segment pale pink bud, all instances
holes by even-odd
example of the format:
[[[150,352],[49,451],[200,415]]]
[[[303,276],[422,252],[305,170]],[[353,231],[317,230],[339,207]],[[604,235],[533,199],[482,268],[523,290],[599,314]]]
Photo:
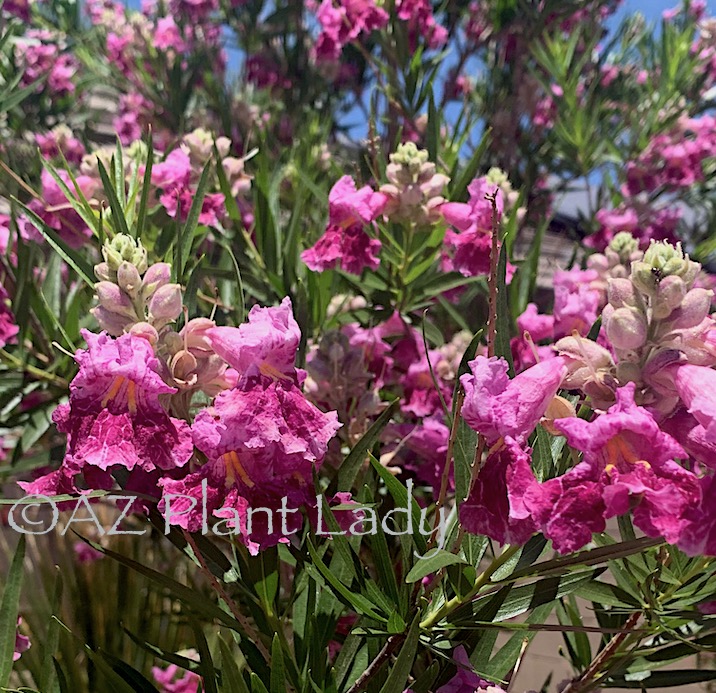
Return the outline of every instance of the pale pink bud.
[[[120,314],[133,319],[137,318],[136,312],[130,299],[116,284],[105,281],[95,284],[95,289],[100,306],[112,313]]]
[[[97,278],[101,281],[111,281],[113,277],[112,276],[112,272],[110,268],[108,263],[102,262],[94,266],[94,271]]]
[[[155,347],[158,342],[158,335],[157,331],[153,326],[146,322],[140,322],[133,325],[132,326],[129,331],[132,335],[145,339],[154,347]]]
[[[168,284],[171,278],[171,266],[167,263],[155,263],[147,269],[143,279],[142,294],[145,300],[154,294],[155,291],[160,287]]]
[[[625,350],[633,350],[643,346],[646,341],[647,333],[647,327],[645,317],[635,310],[627,307],[622,307],[614,311],[608,319],[606,323],[606,332],[609,339],[612,344],[616,349]]]
[[[633,284],[629,279],[621,278],[610,278],[608,281],[608,298],[609,304],[615,308],[620,308],[624,306],[636,306],[638,303],[637,295]]]
[[[671,315],[672,311],[679,307],[684,299],[687,289],[685,282],[678,275],[669,275],[661,280],[657,288],[656,294],[653,306],[653,316],[657,319],[663,319]]]
[[[155,326],[158,324],[162,326],[174,320],[181,314],[182,306],[182,294],[180,285],[176,284],[167,284],[157,289],[150,302],[149,307],[150,320]]]
[[[117,273],[117,283],[121,289],[133,299],[138,296],[142,284],[142,280],[136,266],[128,262],[122,262],[118,268]]]
[[[694,288],[687,293],[680,306],[671,316],[670,325],[671,329],[687,329],[700,324],[709,314],[713,295],[713,291],[701,288]]]
[[[124,332],[126,327],[132,325],[133,319],[121,314],[110,312],[101,306],[97,306],[89,311],[97,321],[101,329],[105,331],[112,336],[121,336]]]

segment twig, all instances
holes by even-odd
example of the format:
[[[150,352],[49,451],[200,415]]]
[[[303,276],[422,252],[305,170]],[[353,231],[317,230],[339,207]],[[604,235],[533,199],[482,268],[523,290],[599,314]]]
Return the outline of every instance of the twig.
[[[491,357],[495,355],[497,323],[497,304],[498,282],[497,272],[499,260],[500,248],[498,215],[496,199],[497,191],[484,196],[492,203],[492,241],[490,257],[490,272],[488,280],[489,297],[488,335],[487,340],[488,356]]]
[[[390,637],[376,657],[364,672],[359,677],[347,693],[358,693],[366,687],[371,678],[375,675],[405,637],[405,634],[397,634]]]
[[[569,683],[562,693],[578,693],[595,678],[603,666],[613,655],[626,638],[631,634],[641,615],[641,612],[634,612],[627,620],[621,632],[614,637],[595,658],[584,673]]]

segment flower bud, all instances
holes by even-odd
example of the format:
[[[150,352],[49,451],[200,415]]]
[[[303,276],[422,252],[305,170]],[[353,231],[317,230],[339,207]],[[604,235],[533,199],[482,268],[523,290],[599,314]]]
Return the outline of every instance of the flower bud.
[[[678,330],[691,328],[700,324],[709,314],[714,291],[701,288],[693,288],[686,295],[678,309],[670,315],[669,327],[673,330]]]
[[[614,347],[620,350],[628,350],[637,349],[645,344],[647,335],[647,325],[644,317],[641,313],[631,308],[623,307],[617,309],[611,314],[606,322],[606,330],[607,336]]]
[[[667,277],[673,275],[680,276],[686,285],[687,289],[691,287],[701,268],[699,264],[690,260],[688,255],[684,254],[680,243],[673,245],[665,241],[661,242],[653,241],[643,256],[643,261],[632,262],[632,279],[639,289],[652,296],[660,283]]]
[[[141,275],[147,269],[147,253],[140,241],[136,241],[132,237],[125,234],[117,234],[110,242],[106,242],[102,250],[104,258],[110,269],[116,272],[120,264],[125,261],[134,265]]]
[[[109,266],[107,262],[103,262],[94,266],[95,276],[101,281],[113,281],[116,276],[116,273],[113,273]]]
[[[622,231],[615,235],[609,245],[609,249],[614,252],[618,256],[621,263],[626,264],[631,258],[631,256],[639,250],[638,241],[628,232]]]
[[[153,295],[149,304],[149,321],[156,326],[163,326],[175,320],[181,314],[182,306],[182,297],[181,286],[177,284],[166,284],[158,289]]]
[[[142,284],[142,280],[136,266],[125,261],[121,263],[117,271],[117,283],[122,290],[134,300],[139,295]]]
[[[133,319],[121,314],[112,312],[99,305],[89,311],[96,319],[101,329],[105,331],[112,336],[120,336],[124,333],[125,328],[133,324]]]
[[[130,298],[115,284],[110,282],[102,281],[95,284],[95,290],[100,306],[109,312],[123,315],[130,319],[137,320],[136,312]]]
[[[129,331],[133,335],[145,339],[154,347],[158,344],[158,335],[157,331],[153,326],[146,322],[140,322],[133,324]]]
[[[159,287],[167,285],[171,278],[171,266],[167,263],[155,263],[147,269],[143,279],[142,292],[142,296],[145,301],[153,295]]]
[[[637,307],[639,300],[633,284],[629,279],[621,278],[609,278],[607,290],[609,304],[615,308],[620,308],[624,306]]]
[[[679,276],[671,275],[659,282],[653,304],[653,317],[656,319],[663,319],[671,315],[672,311],[680,306],[686,294],[686,284]]]

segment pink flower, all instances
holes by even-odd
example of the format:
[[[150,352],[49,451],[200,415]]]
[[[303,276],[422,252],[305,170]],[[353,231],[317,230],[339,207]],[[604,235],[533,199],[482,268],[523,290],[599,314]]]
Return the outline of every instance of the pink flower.
[[[81,141],[74,137],[69,129],[63,126],[58,126],[46,134],[36,133],[35,139],[43,157],[49,159],[59,158],[61,152],[68,163],[79,164],[85,154],[85,148]]]
[[[469,532],[488,536],[502,544],[523,544],[538,530],[538,526],[525,502],[525,496],[528,491],[538,485],[530,466],[530,456],[515,440],[508,436],[498,445],[496,450],[489,455],[485,465],[481,468],[468,499],[460,505],[460,519],[465,529]]]
[[[438,48],[446,43],[448,36],[447,30],[442,26],[437,24],[433,15],[432,6],[429,0],[397,0],[395,4],[396,14],[399,19],[408,23],[408,27],[411,50],[415,50],[417,46],[417,36],[421,35],[425,40],[428,47],[434,49]]]
[[[190,671],[184,671],[183,675],[177,677],[182,672],[177,665],[171,664],[165,669],[158,667],[152,667],[151,673],[157,683],[161,688],[162,693],[196,693],[201,682],[201,677]]]
[[[322,30],[316,41],[315,53],[318,60],[331,60],[335,61],[339,59],[344,46],[358,39],[361,34],[369,35],[373,30],[382,28],[388,23],[389,17],[385,10],[376,6],[374,0],[339,0],[338,7],[334,6],[332,0],[324,0],[319,7],[316,16]]]
[[[33,199],[28,206],[50,227],[55,230],[64,241],[73,248],[80,248],[92,235],[92,231],[72,207],[62,190],[48,171],[43,169],[41,176],[42,190],[41,200]],[[80,175],[75,178],[78,186],[86,199],[91,199],[98,188],[98,182],[88,176]],[[67,171],[59,170],[59,176],[68,186],[70,190],[75,191]]]
[[[247,322],[237,327],[214,327],[207,330],[206,335],[213,350],[242,375],[255,368],[263,374],[272,377],[296,380],[297,376],[294,363],[301,336],[300,328],[294,318],[290,298],[286,297],[278,307],[265,307],[254,306],[249,313]]]
[[[156,30],[154,36],[154,44],[157,49],[162,50],[172,50],[178,53],[183,53],[186,49],[186,45],[181,34],[180,30],[172,16],[158,18],[156,25]]]
[[[485,436],[490,446],[500,438],[508,436],[523,442],[538,423],[557,392],[567,372],[564,359],[557,357],[528,368],[513,379],[508,378],[508,363],[502,358],[479,356],[469,363],[471,373],[461,376],[460,381],[465,391],[465,398],[461,414],[469,426]]]
[[[436,693],[481,693],[486,690],[492,693],[504,693],[503,689],[494,685],[478,676],[475,672],[463,645],[456,647],[453,654],[453,659],[457,666],[457,674],[446,684],[437,689]]]
[[[21,657],[22,653],[29,649],[31,645],[30,641],[28,637],[21,634],[19,630],[16,632],[14,649],[13,656],[13,661],[17,661]],[[22,619],[18,618],[17,624],[18,628],[22,624]]]
[[[329,226],[323,236],[318,240],[314,246],[302,252],[301,259],[312,271],[321,272],[339,266],[346,272],[359,276],[366,267],[375,271],[381,263],[378,254],[381,248],[381,242],[377,239],[372,238],[362,229],[358,226],[353,226],[346,229],[336,226]]]
[[[552,339],[554,335],[554,324],[555,320],[553,315],[546,315],[538,313],[538,308],[536,304],[530,302],[522,314],[517,319],[517,326],[521,334],[528,331],[533,341],[538,342],[547,339]]]
[[[177,391],[165,383],[159,375],[159,363],[147,341],[129,334],[114,339],[103,333],[96,335],[84,329],[82,334],[88,345],[87,350],[78,350],[75,355],[80,370],[71,383],[69,402],[58,406],[52,416],[59,431],[68,435],[66,454],[60,469],[30,483],[19,483],[29,493],[68,492],[77,491],[73,477],[82,472],[90,488],[107,488],[111,480],[108,473],[121,469],[140,472],[135,478],[139,484],[143,473],[173,470],[186,464],[193,452],[189,427],[184,421],[169,417],[159,398]],[[93,487],[91,478],[101,485]]]
[[[411,364],[407,372],[401,379],[404,392],[404,402],[401,407],[403,411],[418,417],[430,416],[442,413],[441,393],[447,407],[451,407],[452,395],[452,388],[440,378],[441,365],[448,365],[442,353],[438,350],[431,350],[426,356],[423,352],[421,359]]]
[[[201,503],[191,508],[189,498],[202,499],[202,482],[206,481],[207,492],[206,509],[216,517],[225,519],[254,554],[261,548],[272,546],[298,527],[295,517],[286,533],[263,513],[254,518],[249,508],[267,508],[277,511],[284,497],[288,499],[287,508],[295,508],[314,503],[313,470],[319,466],[325,456],[328,443],[340,426],[335,412],[324,414],[307,401],[295,384],[284,379],[275,381],[261,374],[242,379],[237,388],[218,394],[213,407],[202,410],[195,419],[192,430],[195,445],[207,457],[207,464],[178,482],[167,478],[161,482],[166,500],[168,494],[180,494],[184,498],[169,500],[170,506],[164,509],[168,522],[196,532],[202,525]]]
[[[670,367],[669,370],[680,398],[688,410],[703,428],[705,439],[711,443],[716,443],[716,370],[707,367],[693,365],[686,363]]]
[[[301,258],[311,270],[321,272],[339,265],[344,271],[359,275],[366,266],[374,270],[379,266],[380,261],[377,255],[381,247],[380,240],[370,237],[363,227],[372,223],[384,210],[387,198],[384,194],[374,192],[368,185],[358,189],[350,176],[343,176],[333,187],[329,194],[329,222],[324,234],[313,246],[302,253]]]
[[[576,267],[571,270],[555,272],[553,277],[554,289],[554,305],[555,337],[570,335],[576,330],[580,335],[587,335],[598,316],[602,301],[602,293],[592,284],[599,279],[598,273],[593,269],[582,270]]]
[[[627,513],[633,508],[634,524],[649,536],[662,536],[670,543],[677,543],[690,522],[688,513],[700,503],[701,493],[697,477],[683,468],[673,460],[686,457],[684,450],[672,437],[662,431],[652,415],[634,402],[635,385],[631,383],[617,391],[617,402],[606,413],[599,415],[591,422],[575,417],[553,421],[553,426],[566,437],[570,446],[584,453],[583,461],[563,476],[546,482],[534,494],[528,494],[527,503],[556,550],[563,553],[579,549],[590,541],[592,533],[604,531],[606,518]]]
[[[7,344],[14,343],[19,330],[16,320],[9,305],[9,297],[4,287],[0,283],[0,348],[4,348]]]
[[[468,187],[470,197],[468,203],[446,202],[440,206],[440,212],[447,223],[457,230],[447,230],[444,241],[445,247],[442,258],[442,266],[445,271],[457,271],[466,276],[476,276],[489,273],[492,237],[493,213],[496,209],[496,217],[498,224],[504,210],[504,196],[497,184],[489,183],[486,177],[474,179]],[[508,263],[507,276],[508,284],[515,268]],[[494,210],[492,203],[486,196],[496,194]]]

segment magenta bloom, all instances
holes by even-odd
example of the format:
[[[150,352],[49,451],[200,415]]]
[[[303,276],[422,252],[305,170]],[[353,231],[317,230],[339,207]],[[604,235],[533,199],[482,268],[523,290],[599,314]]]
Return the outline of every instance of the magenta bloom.
[[[697,366],[686,363],[674,366],[669,369],[673,377],[678,394],[688,410],[703,428],[706,441],[716,444],[716,370],[703,366]]]
[[[380,262],[377,254],[381,247],[380,241],[372,237],[364,230],[364,226],[369,225],[383,212],[387,198],[383,193],[376,193],[368,185],[358,189],[350,176],[343,176],[332,188],[329,195],[329,222],[324,234],[313,246],[302,253],[301,258],[311,270],[321,272],[339,265],[344,271],[359,275],[366,266],[376,270]]]
[[[316,42],[315,51],[318,60],[328,60],[335,61],[339,59],[344,46],[357,39],[361,34],[368,35],[375,29],[380,29],[388,23],[389,17],[385,10],[376,6],[374,0],[339,0],[337,7],[331,0],[324,0],[320,5],[316,14],[322,30]]]
[[[13,661],[17,661],[21,657],[22,653],[29,649],[31,645],[30,641],[28,637],[21,634],[18,629],[16,632],[14,649],[13,656]],[[20,624],[21,626],[22,619],[18,617],[17,625],[19,629]]]
[[[184,498],[170,499],[164,510],[168,521],[195,532],[202,527],[202,481],[207,481],[206,507],[208,514],[228,521],[254,554],[261,547],[274,546],[283,536],[280,523],[269,527],[265,513],[257,513],[249,532],[248,509],[261,507],[278,510],[283,496],[288,498],[287,508],[294,508],[316,503],[312,475],[325,456],[328,443],[340,426],[335,412],[325,414],[308,402],[293,382],[257,375],[242,379],[237,388],[223,392],[217,396],[214,406],[203,410],[198,414],[192,427],[194,442],[197,448],[206,455],[207,461],[199,470],[178,481],[163,479],[164,494],[180,494]],[[294,530],[301,524],[295,517],[288,517]],[[190,499],[197,499],[198,503],[192,508]]]
[[[42,191],[42,201],[34,199],[27,205],[71,247],[78,248],[84,244],[92,235],[92,231],[72,207],[62,190],[48,171],[43,170],[41,175]],[[91,199],[96,191],[98,186],[97,181],[89,176],[79,175],[76,179],[77,184],[87,200]],[[59,175],[68,186],[70,190],[74,189],[68,171],[58,170]]]
[[[186,464],[193,451],[190,428],[184,421],[169,417],[159,398],[177,391],[165,383],[159,375],[159,363],[147,341],[129,334],[114,339],[103,333],[96,335],[83,329],[82,334],[88,345],[88,350],[78,350],[74,358],[81,368],[71,383],[69,402],[58,406],[52,416],[59,431],[68,435],[65,458],[60,469],[30,483],[20,483],[28,493],[62,493],[75,491],[73,477],[82,471],[89,488],[107,488],[111,481],[109,473],[118,469],[135,470],[150,473],[159,470],[173,470]]]
[[[461,376],[460,381],[466,393],[461,415],[471,428],[484,435],[490,445],[502,437],[508,436],[519,441],[524,441],[540,420],[557,392],[567,371],[564,361],[560,356],[540,363],[520,373],[513,379],[508,378],[508,363],[502,358],[479,356],[469,363],[472,373]]]
[[[506,437],[503,444],[499,444],[496,451],[489,455],[485,465],[481,468],[468,499],[460,505],[460,519],[465,529],[471,533],[486,535],[502,544],[523,544],[538,530],[538,526],[525,502],[526,493],[538,485],[530,465],[530,455],[512,438]]]
[[[151,673],[156,682],[161,688],[162,693],[194,693],[198,690],[201,679],[198,675],[190,671],[185,671],[180,669],[177,665],[171,664],[165,669],[158,667],[152,667]],[[179,675],[184,671],[183,675]]]
[[[403,411],[418,417],[424,417],[442,413],[441,393],[447,407],[451,407],[452,397],[452,389],[439,377],[440,365],[447,363],[445,357],[438,349],[430,351],[426,356],[423,352],[420,360],[413,362],[409,367],[407,373],[400,379],[404,392],[404,402],[401,407]]]
[[[697,477],[673,460],[686,457],[684,450],[672,437],[662,431],[652,415],[634,402],[635,385],[631,383],[617,391],[617,402],[605,413],[588,422],[576,417],[556,420],[553,425],[566,437],[570,446],[584,453],[583,461],[563,476],[546,482],[533,494],[528,494],[527,503],[542,526],[545,536],[553,541],[555,549],[563,553],[579,549],[590,541],[592,533],[604,531],[606,518],[628,513],[633,507],[634,524],[649,536],[662,536],[670,543],[677,543],[690,522],[689,514],[701,500],[701,491]]]
[[[7,344],[15,342],[16,335],[19,331],[19,327],[16,322],[15,318],[9,305],[9,297],[1,283],[0,286],[0,348],[4,348]]]
[[[483,679],[476,674],[465,649],[461,644],[454,651],[453,656],[454,660],[457,665],[457,673],[449,682],[438,689],[436,693],[481,693],[484,691],[489,691],[489,693],[505,693],[502,689]]]
[[[442,258],[442,266],[445,271],[457,271],[466,276],[476,276],[489,273],[492,238],[492,227],[493,205],[485,196],[496,194],[497,222],[501,219],[504,209],[504,195],[496,184],[488,183],[486,177],[474,179],[468,187],[470,197],[468,203],[450,202],[443,203],[440,208],[440,212],[447,223],[456,230],[447,230],[444,241],[445,247]],[[516,268],[508,263],[507,274],[508,284]]]
[[[254,306],[249,313],[247,322],[237,327],[215,327],[207,330],[206,335],[214,351],[242,375],[248,372],[253,365],[264,375],[277,378],[297,378],[294,363],[301,336],[300,329],[293,316],[291,300],[287,296],[278,307],[265,307]]]
[[[380,260],[378,256],[381,246],[380,240],[372,238],[360,226],[352,226],[346,229],[335,226],[330,226],[314,246],[306,250],[301,254],[301,258],[312,271],[320,272],[340,266],[342,270],[359,276],[366,267],[372,270],[377,269],[380,264]]]

